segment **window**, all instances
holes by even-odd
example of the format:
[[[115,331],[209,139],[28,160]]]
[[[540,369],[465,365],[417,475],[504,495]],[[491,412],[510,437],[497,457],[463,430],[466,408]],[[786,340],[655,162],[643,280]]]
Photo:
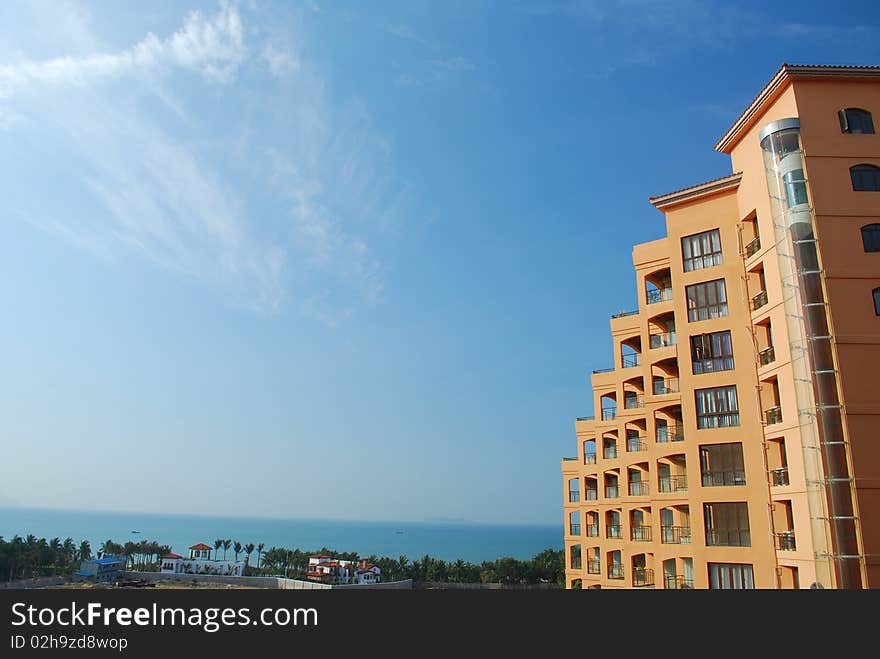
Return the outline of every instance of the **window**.
[[[580,515],[579,511],[572,511],[570,514],[570,535],[581,535]]]
[[[793,207],[802,204],[808,203],[807,194],[806,181],[803,169],[795,169],[783,175],[783,181],[785,188],[787,207]]]
[[[691,271],[722,264],[722,253],[719,229],[709,231],[682,238],[683,267],[685,272]]]
[[[748,564],[734,564],[708,563],[710,589],[754,589],[753,565]]]
[[[862,239],[865,252],[880,252],[880,224],[867,224],[861,228]]]
[[[736,386],[721,387],[695,390],[695,395],[697,415],[697,429],[739,426],[739,419]]]
[[[873,291],[873,298],[875,310],[876,315],[880,316],[880,288],[875,288]]]
[[[748,504],[744,502],[725,502],[721,503],[704,503],[704,515],[706,539],[706,546],[723,546],[746,547],[751,546],[748,513]]]
[[[694,374],[700,374],[734,369],[734,364],[730,331],[725,331],[698,335],[690,337],[691,345],[691,354]]]
[[[569,502],[580,502],[579,489],[579,478],[569,479]]]
[[[857,108],[847,108],[838,112],[842,133],[861,134],[871,134],[875,133],[871,113],[865,110]]]
[[[686,293],[688,309],[688,320],[691,322],[728,316],[725,282],[724,278],[686,287]]]
[[[868,164],[860,164],[850,168],[853,191],[880,191],[880,167]]]
[[[702,483],[703,487],[728,486],[738,486],[746,484],[742,447],[742,443],[732,443],[728,444],[715,444],[703,445],[699,446],[701,467]]]

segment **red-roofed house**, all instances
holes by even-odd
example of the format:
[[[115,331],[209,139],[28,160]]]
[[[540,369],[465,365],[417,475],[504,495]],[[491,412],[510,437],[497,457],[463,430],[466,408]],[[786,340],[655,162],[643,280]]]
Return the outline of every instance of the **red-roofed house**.
[[[247,563],[246,557],[239,561],[227,560],[211,560],[211,554],[212,548],[204,543],[199,543],[189,547],[190,554],[189,558],[185,558],[172,552],[161,557],[161,572],[179,574],[211,574],[227,576],[243,576]]]
[[[307,576],[309,580],[335,584],[372,584],[381,582],[381,570],[378,566],[368,563],[366,559],[361,559],[357,561],[334,559],[324,554],[310,556],[308,565]]]

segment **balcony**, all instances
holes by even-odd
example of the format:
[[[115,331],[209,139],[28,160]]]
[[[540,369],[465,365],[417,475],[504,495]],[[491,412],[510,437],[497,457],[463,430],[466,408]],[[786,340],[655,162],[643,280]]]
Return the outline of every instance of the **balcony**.
[[[624,579],[623,564],[613,563],[608,566],[608,579]]]
[[[588,524],[585,528],[587,537],[599,537],[599,528],[598,524]]]
[[[693,580],[685,578],[684,576],[669,575],[665,577],[665,589],[694,589]]]
[[[658,349],[676,345],[676,332],[666,332],[668,333],[654,334],[649,335],[649,344],[651,349]]]
[[[637,310],[630,311],[622,311],[612,314],[611,318],[613,319],[625,317],[635,315],[636,315],[640,312]]]
[[[782,551],[795,551],[796,549],[795,535],[793,531],[787,531],[783,532],[775,533],[776,541],[776,549]]]
[[[605,408],[602,408],[601,414],[601,418],[603,421],[612,420],[616,418],[616,413],[617,411],[616,407],[609,407]]]
[[[573,503],[581,501],[580,500],[579,491],[570,490],[569,493],[569,502]]]
[[[648,450],[648,446],[646,441],[640,436],[636,437],[631,437],[627,438],[626,442],[626,446],[627,452],[642,452]]]
[[[629,355],[623,355],[621,359],[621,366],[625,369],[639,366],[640,362],[640,354],[631,354]]]
[[[788,467],[781,467],[769,471],[771,486],[786,486],[790,485]]]
[[[633,587],[654,587],[654,571],[651,569],[636,567],[633,570]]]
[[[636,481],[628,483],[628,494],[631,496],[647,496],[649,492],[648,482],[644,481]]]
[[[658,289],[648,290],[646,293],[646,303],[649,305],[666,301],[672,300],[673,296],[673,288],[665,288],[663,289]]]
[[[593,574],[597,575],[601,574],[601,568],[599,559],[592,560],[587,560],[587,574]]]
[[[666,426],[657,426],[656,431],[656,441],[659,443],[676,442],[684,440],[683,426],[679,425],[668,425]]]
[[[766,424],[769,425],[777,424],[782,422],[782,415],[780,406],[775,406],[765,411]]]
[[[631,529],[631,540],[638,542],[650,542],[652,538],[651,527],[644,525],[634,526]]]
[[[606,538],[616,539],[620,539],[622,537],[620,525],[606,525]]]
[[[624,395],[624,409],[634,409],[641,408],[645,407],[644,398],[641,394],[634,395]]]
[[[750,531],[747,529],[706,529],[706,546],[720,546],[747,547],[751,546],[750,541]]]
[[[596,464],[597,460],[596,453],[584,453],[584,464]]]
[[[765,291],[761,291],[753,297],[751,301],[753,310],[757,310],[766,305],[768,301],[767,292]]]
[[[613,499],[619,497],[619,489],[617,485],[610,485],[605,487],[605,498]]]
[[[587,488],[584,493],[584,501],[594,500],[598,500],[598,488]]]
[[[746,485],[746,479],[744,470],[725,470],[721,471],[706,471],[702,473],[702,483],[703,487],[731,486],[739,486]]]
[[[687,526],[661,526],[661,544],[691,544],[691,529]]]
[[[746,245],[745,250],[745,255],[747,259],[752,256],[760,250],[761,246],[760,237],[754,237],[756,238]]]
[[[662,493],[685,492],[688,490],[686,476],[668,476],[659,478],[659,491]]]
[[[667,378],[662,380],[655,380],[653,383],[653,395],[664,395],[676,393],[679,393],[679,378]]]
[[[765,348],[758,353],[759,364],[763,366],[771,363],[775,361],[775,346],[770,346]]]
[[[616,459],[618,456],[618,452],[615,444],[611,446],[604,447],[603,452],[603,459]]]

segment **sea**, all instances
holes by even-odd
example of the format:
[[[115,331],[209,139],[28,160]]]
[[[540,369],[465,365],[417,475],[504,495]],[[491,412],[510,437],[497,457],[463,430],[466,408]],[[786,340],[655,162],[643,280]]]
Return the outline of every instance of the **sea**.
[[[215,539],[230,539],[243,545],[264,543],[267,550],[273,546],[310,551],[326,548],[342,552],[356,552],[362,556],[377,555],[397,558],[404,555],[413,560],[427,555],[444,560],[460,559],[475,563],[505,557],[526,560],[546,549],[563,549],[563,525],[495,525],[465,522],[405,522],[227,517],[15,508],[0,508],[0,536],[9,541],[14,535],[64,539],[70,537],[78,544],[84,539],[89,541],[94,552],[108,539],[121,544],[128,541],[155,540],[161,545],[170,545],[175,553],[187,556],[189,546],[202,542],[213,547]],[[231,549],[227,556],[234,557]]]

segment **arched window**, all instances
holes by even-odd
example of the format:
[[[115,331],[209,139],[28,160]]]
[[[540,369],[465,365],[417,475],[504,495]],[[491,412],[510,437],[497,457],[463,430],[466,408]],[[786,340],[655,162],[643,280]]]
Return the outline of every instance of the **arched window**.
[[[859,164],[850,168],[853,191],[880,191],[880,167],[868,164]]]
[[[880,316],[880,287],[873,289],[873,298],[875,310],[876,315]]]
[[[856,134],[871,134],[875,133],[871,112],[857,108],[848,108],[839,111],[839,118],[842,132]]]
[[[875,223],[863,226],[861,229],[862,238],[865,252],[880,252],[880,224]]]

